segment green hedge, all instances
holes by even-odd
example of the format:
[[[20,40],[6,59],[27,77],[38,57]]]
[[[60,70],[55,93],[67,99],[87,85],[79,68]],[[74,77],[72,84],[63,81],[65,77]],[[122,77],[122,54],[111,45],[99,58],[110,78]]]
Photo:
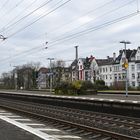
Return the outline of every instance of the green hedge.
[[[55,94],[71,95],[78,95],[95,93],[96,91],[95,86],[89,81],[83,81],[77,80],[79,81],[75,81],[71,83],[66,82],[62,82],[58,84],[55,88]]]

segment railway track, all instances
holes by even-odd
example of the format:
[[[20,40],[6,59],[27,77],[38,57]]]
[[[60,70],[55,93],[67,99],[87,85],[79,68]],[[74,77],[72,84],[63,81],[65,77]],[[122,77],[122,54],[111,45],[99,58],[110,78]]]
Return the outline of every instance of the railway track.
[[[0,98],[0,105],[3,107],[18,111],[19,112],[23,112],[31,115],[37,117],[37,119],[42,119],[48,123],[52,123],[53,125],[62,129],[69,132],[74,133],[83,137],[87,139],[104,140],[139,140],[140,138],[140,119],[133,118],[129,117],[125,117],[116,115],[112,115],[103,113],[100,113],[82,110],[74,109],[63,107],[54,106],[45,104],[31,102],[25,101],[20,101],[13,99]]]

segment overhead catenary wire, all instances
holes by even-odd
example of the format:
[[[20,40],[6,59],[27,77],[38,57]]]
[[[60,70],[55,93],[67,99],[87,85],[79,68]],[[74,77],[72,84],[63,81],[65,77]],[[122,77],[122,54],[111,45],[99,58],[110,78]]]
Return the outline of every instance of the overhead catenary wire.
[[[104,4],[103,4],[100,6],[94,9],[89,11],[86,13],[81,15],[80,17],[76,18],[73,19],[69,21],[69,22],[62,25],[56,28],[52,29],[51,33],[52,32],[56,31],[55,32],[57,31],[55,30],[60,30],[66,26],[74,22],[76,22],[74,21],[82,17],[90,14],[91,13],[93,13],[98,10],[110,4],[114,1],[116,0],[112,0],[108,2]],[[42,34],[37,36],[35,37],[37,38],[44,35],[45,33]]]
[[[103,28],[107,27],[111,25],[125,20],[133,17],[139,14],[139,12],[134,12],[125,16],[123,16],[114,20],[110,21],[100,25],[92,27],[86,30],[73,34],[64,38],[61,38],[58,43],[57,41],[54,45],[52,41],[52,45],[50,42],[51,45],[48,46],[51,47],[56,45],[61,43],[59,42],[63,43],[62,42],[70,40],[74,38],[76,38],[89,33],[95,31],[96,31]],[[26,51],[31,51],[31,53],[33,49],[35,51],[36,49],[38,53],[38,49],[39,50],[43,49],[41,48],[36,47],[38,48],[33,48],[29,50]],[[6,59],[0,60],[0,61],[5,62],[3,61],[7,61],[10,59],[8,58]],[[19,57],[22,53],[25,53],[23,52],[19,54],[18,53]],[[16,57],[16,55],[14,56],[12,57],[14,58]]]
[[[54,46],[63,42],[62,41],[64,42],[65,41],[70,39],[72,39],[72,37],[71,38],[65,38],[66,39],[60,40],[59,42],[56,42],[56,44],[53,44],[53,42],[49,42],[49,44],[51,44],[51,45],[49,45],[49,48],[50,46]],[[125,19],[124,20],[122,16],[120,21],[125,20],[125,19],[127,19],[132,17],[135,16],[135,14],[133,13],[130,14],[130,15],[125,16]],[[104,27],[106,27],[106,26],[101,26],[100,24],[99,27],[98,26],[96,26],[96,29],[94,29],[95,31]],[[35,51],[35,50],[40,50],[40,48],[37,48],[35,49],[34,47],[33,50]],[[139,12],[136,13],[136,15],[139,14]],[[77,38],[74,35],[73,38]],[[111,24],[115,24],[113,22]],[[116,21],[117,19],[113,21]],[[83,33],[84,35],[85,33]],[[16,54],[15,57],[16,57]],[[130,16],[130,15],[132,15]],[[118,21],[119,22],[119,21]],[[116,22],[115,23],[116,23]],[[109,26],[109,25],[108,25]],[[98,28],[97,28],[98,27]],[[93,31],[93,30],[92,30]],[[81,36],[81,35],[80,36]],[[77,36],[78,37],[78,36]],[[28,51],[29,51],[29,50]],[[26,53],[25,53],[26,54]]]
[[[13,7],[9,10],[3,15],[0,17],[0,19],[6,16],[10,13],[16,8],[23,2],[24,2],[24,0],[20,0],[20,1],[16,3],[14,7]]]
[[[41,5],[37,8],[36,8],[32,11],[21,18],[13,23],[6,27],[3,31],[6,31],[11,27],[17,24],[28,17],[34,13],[38,10],[45,6],[52,1],[54,0],[47,0],[46,2]],[[1,29],[0,31],[1,33]]]
[[[75,30],[83,26],[87,25],[94,20],[98,19],[112,13],[113,12],[114,12],[122,8],[123,8],[128,5],[134,2],[135,1],[137,0],[133,0],[129,2],[124,4],[123,5],[118,7],[103,14],[95,18],[89,22],[81,25],[75,28],[70,31],[71,32],[74,31],[75,33]],[[70,33],[68,32],[66,32],[61,36],[68,34],[66,33]],[[56,40],[52,42],[54,42],[60,39],[58,38],[59,39],[54,39]],[[51,31],[51,33],[52,33],[52,32]]]
[[[61,4],[52,10],[45,14],[41,16],[37,19],[24,27],[9,35],[7,38],[9,38],[15,35],[20,32],[29,27],[38,21],[42,19],[48,15],[52,13],[58,9],[62,7],[67,4],[67,3],[71,1],[72,0],[67,0],[67,1]]]
[[[70,40],[74,38],[77,38],[78,37],[89,33],[103,28],[108,26],[119,22],[133,17],[139,14],[139,12],[134,12],[130,14],[122,17],[120,18],[118,18],[112,21],[107,22],[103,24],[93,27],[87,29],[76,33],[72,34],[60,39],[59,39],[54,42]]]
[[[36,0],[34,0],[26,7],[14,17],[5,25],[0,29],[4,29],[2,30],[3,32],[8,25],[9,27],[9,24],[12,24],[20,15],[20,18],[22,13],[23,15],[23,11],[24,12],[28,9],[34,4],[38,1]]]

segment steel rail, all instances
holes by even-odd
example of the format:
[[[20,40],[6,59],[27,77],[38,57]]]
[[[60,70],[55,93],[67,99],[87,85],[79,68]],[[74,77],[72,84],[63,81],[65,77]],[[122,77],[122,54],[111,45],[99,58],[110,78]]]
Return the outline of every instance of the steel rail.
[[[14,107],[7,105],[0,105],[3,107],[10,109],[15,110],[19,112],[23,112],[22,113],[24,112],[26,114],[34,115],[38,117],[44,118],[45,119],[49,119],[54,121],[59,122],[63,124],[68,125],[74,127],[75,127],[86,130],[87,131],[98,133],[99,133],[105,136],[109,136],[115,139],[124,140],[139,140],[139,138],[134,137],[121,134],[113,132],[108,131],[93,127],[86,126],[81,124],[76,123],[64,120],[52,117],[41,114],[26,110],[20,109],[16,107]],[[32,106],[31,107],[33,110]]]

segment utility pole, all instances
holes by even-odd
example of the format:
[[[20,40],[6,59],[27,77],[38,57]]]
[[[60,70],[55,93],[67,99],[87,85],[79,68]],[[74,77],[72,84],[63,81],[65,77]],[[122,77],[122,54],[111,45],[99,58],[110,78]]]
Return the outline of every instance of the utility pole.
[[[52,75],[53,77],[52,70],[52,60],[54,60],[54,58],[47,58],[50,62],[50,93],[52,93]]]
[[[76,80],[78,80],[78,46],[75,46],[75,49],[76,53],[75,51],[76,57],[75,56],[76,61]]]
[[[123,65],[124,69],[125,67],[126,77],[126,81],[125,79],[126,84],[125,88],[126,92],[126,97],[128,97],[128,72],[127,67],[128,69],[128,63],[126,49],[126,44],[131,44],[131,42],[127,41],[120,41],[120,43],[123,43],[125,48],[125,61]]]

